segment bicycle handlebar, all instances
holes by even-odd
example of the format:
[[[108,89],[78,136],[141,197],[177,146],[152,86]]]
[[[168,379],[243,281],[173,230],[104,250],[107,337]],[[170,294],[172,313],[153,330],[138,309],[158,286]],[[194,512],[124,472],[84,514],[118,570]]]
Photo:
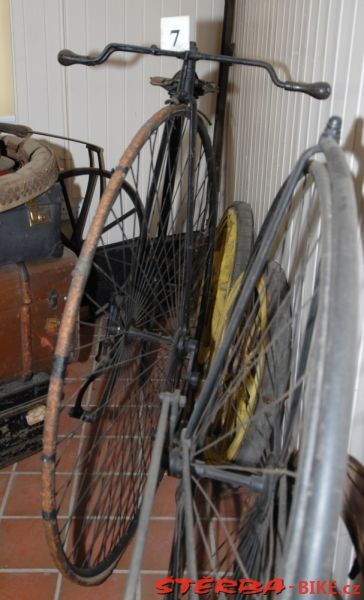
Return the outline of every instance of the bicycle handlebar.
[[[33,132],[32,131],[29,127],[22,125],[10,123],[5,123],[1,122],[0,125],[0,133],[2,133],[11,134],[21,138],[30,136]]]
[[[331,87],[329,83],[325,82],[317,82],[309,83],[301,82],[288,81],[284,82],[284,91],[288,91],[299,92],[304,93],[316,99],[321,100],[327,99],[331,93]]]
[[[321,100],[326,99],[330,96],[331,90],[329,83],[325,82],[319,82],[309,83],[290,81],[284,81],[280,80],[275,70],[271,64],[263,61],[251,59],[246,59],[224,55],[218,55],[202,53],[198,52],[192,45],[192,49],[188,51],[180,51],[164,50],[156,46],[145,47],[127,44],[111,43],[104,48],[99,55],[93,57],[80,55],[66,49],[60,51],[58,55],[58,61],[64,66],[69,66],[75,64],[80,64],[88,66],[95,66],[106,62],[113,52],[127,52],[160,56],[174,57],[180,59],[189,59],[196,62],[200,60],[204,60],[229,64],[237,64],[261,68],[267,71],[274,85],[288,91],[300,92]]]

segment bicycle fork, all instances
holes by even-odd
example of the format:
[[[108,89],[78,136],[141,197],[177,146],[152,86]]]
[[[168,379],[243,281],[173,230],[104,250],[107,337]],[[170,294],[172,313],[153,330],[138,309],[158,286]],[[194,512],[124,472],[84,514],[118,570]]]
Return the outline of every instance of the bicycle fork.
[[[124,600],[135,600],[138,587],[141,567],[151,513],[160,473],[163,449],[165,444],[170,417],[171,412],[179,411],[184,406],[184,398],[177,389],[174,393],[167,392],[160,394],[160,398],[162,407],[153,448],[152,456],[141,506],[138,526],[135,538],[135,545],[132,557]]]

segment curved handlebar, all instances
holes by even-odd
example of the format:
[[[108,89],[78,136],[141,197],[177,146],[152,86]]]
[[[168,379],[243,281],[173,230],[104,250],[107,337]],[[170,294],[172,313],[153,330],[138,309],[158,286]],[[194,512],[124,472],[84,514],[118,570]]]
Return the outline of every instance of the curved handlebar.
[[[84,59],[90,57],[83,57],[80,55],[75,54],[75,53],[70,50],[66,49],[62,50],[58,53],[57,59],[60,64],[64,66],[69,66],[75,64],[90,64],[84,62]]]
[[[330,96],[331,92],[331,87],[329,83],[325,82],[314,82],[310,84],[302,82],[298,82],[286,81],[284,87],[285,91],[291,91],[304,93],[316,99],[322,100],[326,99]]]
[[[66,66],[70,66],[76,64],[81,64],[89,66],[94,66],[102,62],[106,62],[104,60],[100,62],[97,57],[93,58],[93,57],[79,55],[68,49],[63,49],[58,54],[58,61],[61,65]],[[105,60],[107,61],[108,55]]]
[[[2,133],[11,134],[21,138],[29,136],[33,133],[31,128],[28,127],[23,125],[8,123],[2,123],[1,121],[0,126],[0,133]]]
[[[95,56],[79,55],[68,49],[61,50],[58,54],[58,62],[64,66],[69,66],[75,64],[80,64],[88,66],[94,66],[99,65],[107,61],[110,56],[115,52],[125,52],[141,54],[151,54],[157,56],[168,56],[182,59],[187,55],[197,54],[186,51],[180,51],[182,52],[164,50],[157,47],[158,46],[145,47],[127,44],[111,43],[106,46],[100,53],[101,54]]]
[[[79,55],[67,49],[61,50],[58,55],[58,60],[62,65],[67,66],[75,64],[80,64],[88,66],[95,66],[106,62],[113,52],[128,52],[140,54],[146,54],[158,56],[166,56],[178,58],[184,60],[190,59],[195,62],[200,60],[204,60],[229,64],[229,65],[236,64],[261,68],[267,71],[272,81],[276,86],[288,91],[304,93],[314,98],[322,100],[326,99],[330,96],[331,90],[331,86],[326,82],[319,82],[309,83],[280,80],[275,70],[271,64],[260,60],[246,59],[224,55],[218,55],[202,53],[198,51],[195,45],[191,43],[191,50],[180,52],[162,49],[156,46],[145,47],[127,44],[111,43],[106,46],[98,56],[89,56]]]

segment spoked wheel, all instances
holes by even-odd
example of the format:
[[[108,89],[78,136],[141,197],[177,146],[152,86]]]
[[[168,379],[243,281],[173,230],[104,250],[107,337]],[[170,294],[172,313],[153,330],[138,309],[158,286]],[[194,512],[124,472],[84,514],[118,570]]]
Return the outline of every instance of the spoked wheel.
[[[214,253],[213,266],[207,316],[203,330],[198,359],[201,364],[207,369],[212,360],[228,315],[229,309],[235,296],[249,260],[253,245],[254,237],[254,229],[252,209],[249,204],[242,202],[233,202],[225,211],[217,227]]]
[[[183,106],[171,106],[160,111],[139,131],[124,154],[109,183],[83,246],[74,274],[61,326],[50,387],[44,437],[43,476],[43,513],[48,541],[57,566],[71,578],[86,585],[98,584],[110,574],[135,529],[149,465],[154,437],[160,412],[159,393],[178,387],[187,353],[183,338],[193,336],[203,318],[204,297],[207,293],[212,261],[215,220],[215,192],[214,165],[209,137],[203,124],[199,119],[193,173],[193,206],[188,208],[187,195],[190,158],[188,144],[190,127],[189,110]],[[188,264],[186,244],[188,218],[192,224],[192,255]]]
[[[96,212],[99,203],[106,186],[112,176],[112,172],[101,168],[93,167],[92,166],[75,168],[64,171],[60,174],[58,179],[62,189],[64,203],[68,216],[68,220],[62,223],[62,241],[64,245],[79,255],[84,240],[87,235],[88,226],[92,214]],[[122,187],[124,195],[129,196],[132,204],[138,205],[138,199],[132,186],[125,180]],[[77,209],[77,217],[75,214],[75,209]]]
[[[321,141],[329,164],[312,163],[309,173],[297,186],[298,169],[288,184],[289,194],[283,193],[270,213],[242,286],[233,305],[223,337],[185,433],[191,447],[179,492],[174,547],[171,575],[178,578],[184,573],[193,580],[207,576],[213,579],[205,585],[206,598],[224,597],[223,592],[243,598],[265,590],[270,598],[282,591],[279,579],[264,587],[275,578],[282,578],[287,588],[280,597],[296,597],[296,592],[287,587],[301,580],[330,579],[337,524],[340,512],[341,489],[345,473],[346,451],[355,368],[352,358],[356,347],[355,332],[357,312],[357,261],[355,200],[344,156],[332,139]],[[180,592],[178,584],[172,581],[170,597],[178,599]],[[217,586],[219,595],[214,584],[217,579],[231,580]],[[343,250],[351,237],[350,250]],[[256,585],[243,579],[256,580]]]

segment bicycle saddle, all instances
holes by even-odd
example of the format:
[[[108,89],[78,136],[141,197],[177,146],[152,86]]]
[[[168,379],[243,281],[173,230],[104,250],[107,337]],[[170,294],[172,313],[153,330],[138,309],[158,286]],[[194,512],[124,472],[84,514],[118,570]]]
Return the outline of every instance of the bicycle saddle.
[[[150,83],[153,85],[162,87],[172,96],[176,95],[179,91],[181,76],[182,71],[178,71],[172,78],[161,77],[157,76],[150,78]],[[215,93],[219,90],[216,84],[212,82],[203,81],[195,74],[194,94],[196,98],[204,95],[208,93]]]

